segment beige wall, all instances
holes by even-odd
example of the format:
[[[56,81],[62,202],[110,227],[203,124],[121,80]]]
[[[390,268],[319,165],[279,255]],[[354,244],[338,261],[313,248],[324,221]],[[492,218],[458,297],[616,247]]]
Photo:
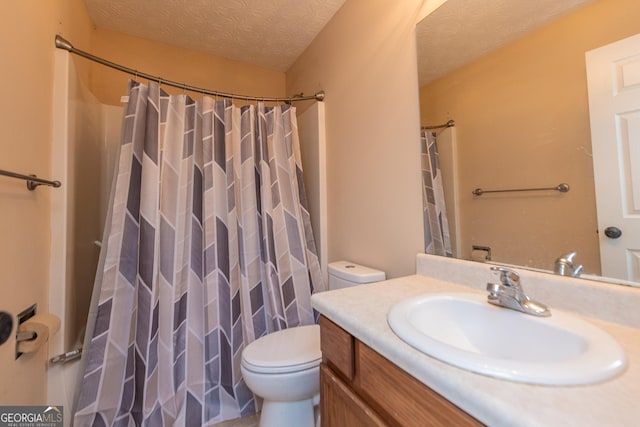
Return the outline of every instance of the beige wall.
[[[60,33],[82,40],[88,40],[90,23],[81,0],[35,1],[0,1],[0,15],[3,21],[0,27],[0,51],[2,55],[0,79],[3,83],[2,99],[0,103],[0,168],[45,177],[50,175],[51,112],[53,81],[54,35]],[[49,216],[49,194],[56,189],[42,187],[33,192],[26,191],[25,182],[0,177],[0,309],[14,315],[36,302],[40,311],[46,311],[48,306],[49,252],[50,237]],[[0,404],[44,404],[46,391],[45,351],[14,360],[14,346],[11,340],[0,348]]]
[[[421,211],[420,166],[418,128],[419,121],[414,27],[422,0],[348,0],[287,73],[287,93],[312,93],[322,88],[326,93],[326,114],[328,201],[328,261],[346,259],[384,270],[390,278],[415,272],[415,254],[423,249],[423,233]]]
[[[166,79],[223,92],[255,96],[278,97],[285,97],[285,73],[222,58],[196,51],[177,47],[106,30],[98,29],[92,33],[92,49],[91,53],[127,67]],[[132,76],[98,64],[92,64],[90,88],[100,101],[112,105],[119,105],[121,96],[126,92],[127,82]],[[181,93],[182,90],[164,86],[169,93]],[[198,99],[201,94],[190,94]]]
[[[493,247],[494,260],[549,269],[553,268],[553,259],[564,252],[578,250],[578,260],[588,272],[599,273],[600,269],[592,165],[584,52],[640,32],[640,3],[636,0],[600,0],[600,1],[507,46],[421,89],[422,124],[435,124],[454,118],[458,137],[463,243],[463,249],[468,257],[472,243]],[[555,186],[561,182],[570,183],[570,193],[516,193],[475,197],[470,194],[475,187],[495,188]]]

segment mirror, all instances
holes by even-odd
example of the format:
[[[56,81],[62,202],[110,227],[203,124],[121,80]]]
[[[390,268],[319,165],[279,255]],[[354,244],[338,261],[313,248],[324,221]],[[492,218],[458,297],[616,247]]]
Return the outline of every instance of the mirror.
[[[416,29],[419,66],[421,125],[438,125],[454,119],[455,127],[436,130],[443,174],[455,176],[454,182],[445,183],[445,192],[453,201],[447,204],[447,216],[452,229],[453,254],[459,258],[483,260],[486,252],[472,250],[473,245],[491,247],[491,261],[549,271],[554,269],[554,261],[561,255],[576,251],[576,263],[584,266],[584,277],[601,276],[601,270],[585,62],[586,52],[640,32],[637,0],[484,0],[448,0],[439,8],[419,22]],[[570,192],[538,191],[472,194],[477,187],[487,190],[555,187],[562,183],[569,184]],[[447,156],[455,158],[455,173],[445,170],[452,168]],[[624,283],[623,275],[605,280]]]

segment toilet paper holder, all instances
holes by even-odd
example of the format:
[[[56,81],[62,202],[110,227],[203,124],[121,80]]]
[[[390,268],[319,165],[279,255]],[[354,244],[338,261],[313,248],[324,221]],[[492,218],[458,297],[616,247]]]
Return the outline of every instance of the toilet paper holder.
[[[0,312],[0,345],[5,343],[10,337],[14,325],[13,316],[6,312]],[[34,331],[24,331],[16,330],[15,336],[16,340],[16,347],[19,342],[32,341],[37,338],[37,333]],[[35,315],[36,306],[35,304],[24,310],[16,316],[18,322],[18,326]],[[16,350],[16,358],[23,354]]]
[[[57,316],[48,313],[36,315],[36,303],[21,312],[16,317],[18,325],[14,333],[14,318],[11,314],[4,311],[0,311],[0,346],[10,340],[13,334],[15,334],[15,359],[17,359],[24,353],[30,353],[36,351],[47,342],[50,336],[58,331],[60,326],[60,320]],[[52,363],[62,363],[79,358],[82,350],[75,350],[52,359]],[[35,318],[22,328],[21,325],[33,318]]]
[[[34,331],[18,331],[16,334],[16,343],[35,340],[37,337],[37,333]]]
[[[475,251],[480,252],[484,252],[484,260],[487,261],[491,261],[492,259],[491,247],[487,246],[479,245],[472,245],[472,252]]]
[[[33,305],[18,313],[17,318],[18,328],[16,328],[16,342],[15,359],[18,359],[23,353],[18,350],[18,342],[34,341],[37,337],[37,333],[34,331],[19,331],[19,326],[29,319],[35,316],[36,312],[37,304],[33,304]]]

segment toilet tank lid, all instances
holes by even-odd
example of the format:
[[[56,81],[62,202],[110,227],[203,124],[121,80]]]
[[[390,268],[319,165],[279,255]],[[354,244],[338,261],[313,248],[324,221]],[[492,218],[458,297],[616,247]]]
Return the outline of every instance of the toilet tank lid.
[[[357,283],[370,283],[385,280],[386,276],[384,272],[347,261],[336,261],[328,264],[328,274],[338,277],[345,280]]]

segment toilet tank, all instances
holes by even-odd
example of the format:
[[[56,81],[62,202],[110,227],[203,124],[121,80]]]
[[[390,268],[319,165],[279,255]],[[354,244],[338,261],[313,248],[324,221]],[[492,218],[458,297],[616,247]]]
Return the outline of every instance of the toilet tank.
[[[382,271],[359,265],[348,261],[339,261],[328,264],[329,290],[331,290],[371,283],[385,280],[386,276],[384,272]]]

